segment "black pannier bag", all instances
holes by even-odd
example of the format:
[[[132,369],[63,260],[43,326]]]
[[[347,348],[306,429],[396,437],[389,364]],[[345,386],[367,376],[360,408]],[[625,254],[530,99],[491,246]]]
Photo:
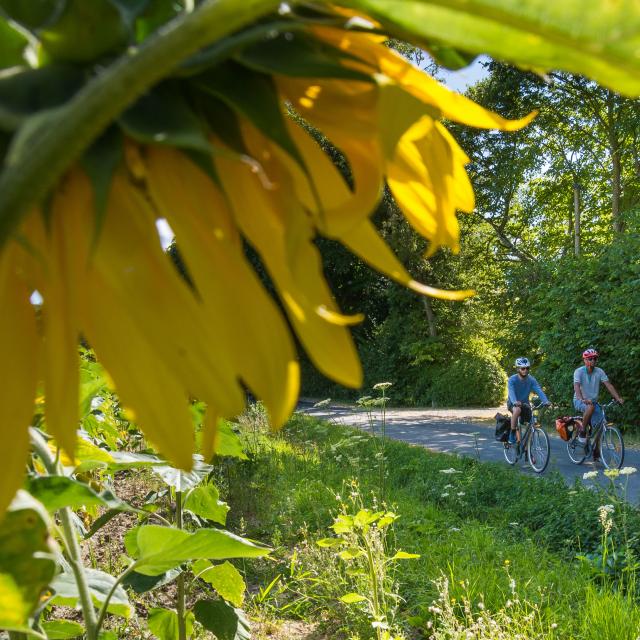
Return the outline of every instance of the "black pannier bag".
[[[510,416],[499,413],[495,415],[496,424],[495,433],[495,440],[501,442],[506,442],[508,439],[509,433],[511,426],[511,420]]]

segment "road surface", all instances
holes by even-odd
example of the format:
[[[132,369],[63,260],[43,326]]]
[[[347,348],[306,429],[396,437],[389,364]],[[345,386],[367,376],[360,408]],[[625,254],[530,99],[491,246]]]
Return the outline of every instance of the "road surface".
[[[388,409],[386,415],[386,432],[389,437],[440,452],[452,453],[474,457],[482,461],[506,462],[503,453],[503,445],[495,440],[493,418],[497,411],[505,412],[504,408],[487,409]],[[554,431],[547,430],[551,445],[551,459],[544,475],[557,470],[571,485],[576,478],[588,485],[592,485],[594,481],[606,485],[611,481],[603,475],[604,466],[588,459],[581,465],[574,465],[568,458],[565,444]],[[301,403],[299,411],[337,424],[356,427],[369,431],[371,427],[367,414],[359,409],[347,406],[314,407],[309,403]],[[640,471],[627,476],[622,476],[616,482],[620,484],[627,483],[627,499],[633,504],[638,505],[640,498]],[[627,447],[623,466],[640,469],[640,450]],[[372,415],[377,434],[381,431],[380,411],[376,410]],[[523,456],[517,466],[522,472],[535,475],[525,462]],[[597,480],[583,480],[583,474],[595,470],[599,471]]]

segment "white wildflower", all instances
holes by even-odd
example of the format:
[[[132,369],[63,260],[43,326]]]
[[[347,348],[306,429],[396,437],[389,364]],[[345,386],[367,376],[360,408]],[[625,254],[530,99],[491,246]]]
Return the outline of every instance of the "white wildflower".
[[[452,527],[449,528],[449,531],[454,532],[460,532],[461,530],[460,528],[452,526]]]
[[[454,468],[449,468],[447,469],[442,469],[441,468],[440,473],[448,474],[452,474],[461,473],[461,472]]]
[[[389,388],[394,383],[388,382],[383,382],[379,383],[376,383],[373,387],[374,390],[385,390]]]
[[[448,484],[444,486],[444,489],[449,489],[453,488],[453,485],[452,484]]]
[[[590,471],[583,474],[583,479],[586,480],[596,478],[598,475],[598,471]]]
[[[612,504],[608,504],[604,505],[601,505],[598,509],[598,511],[603,512],[610,513],[614,513],[615,509],[614,505]]]
[[[449,496],[449,493],[447,492],[443,493],[442,493],[440,497],[443,498],[445,498]]]
[[[620,470],[620,475],[630,475],[637,472],[637,469],[634,467],[628,467],[626,466],[621,469]]]
[[[465,494],[465,492],[463,491],[461,491],[457,493],[457,496],[464,496]]]

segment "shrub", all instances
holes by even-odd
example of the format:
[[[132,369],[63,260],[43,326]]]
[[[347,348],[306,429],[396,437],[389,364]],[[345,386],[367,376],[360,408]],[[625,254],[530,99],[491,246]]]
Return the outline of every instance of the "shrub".
[[[491,406],[499,404],[504,401],[505,397],[507,378],[499,363],[495,357],[489,353],[475,352],[465,350],[450,363],[435,368],[431,390],[432,399],[434,404],[440,406]]]

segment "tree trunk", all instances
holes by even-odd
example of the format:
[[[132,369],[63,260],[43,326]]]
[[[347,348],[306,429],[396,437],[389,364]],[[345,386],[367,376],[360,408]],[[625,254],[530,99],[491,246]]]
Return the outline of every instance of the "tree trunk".
[[[581,252],[581,213],[580,190],[580,185],[577,180],[574,180],[573,185],[573,203],[574,207],[573,218],[574,256],[579,256]]]
[[[607,97],[608,133],[609,150],[612,164],[611,175],[612,203],[612,223],[614,232],[619,233],[624,232],[624,223],[621,217],[620,207],[621,195],[621,160],[620,156],[621,152],[620,145],[617,134],[616,119],[614,96],[613,92],[608,91]]]
[[[435,316],[429,301],[427,297],[422,297],[422,300],[429,329],[429,333],[430,337],[435,338],[438,336],[435,318]]]

